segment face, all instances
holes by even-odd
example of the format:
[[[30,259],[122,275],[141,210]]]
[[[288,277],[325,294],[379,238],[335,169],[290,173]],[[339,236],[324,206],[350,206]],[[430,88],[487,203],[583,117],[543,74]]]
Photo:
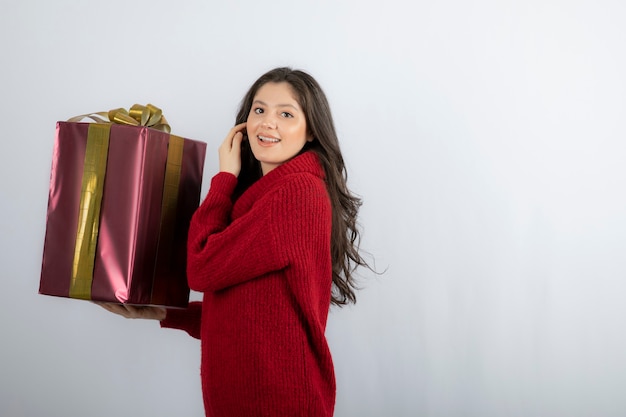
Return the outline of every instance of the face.
[[[256,93],[247,120],[246,128],[252,152],[261,165],[263,175],[291,159],[299,153],[307,142],[313,139],[308,135],[305,115],[296,98],[290,85],[286,82],[275,83],[270,82],[263,85]]]

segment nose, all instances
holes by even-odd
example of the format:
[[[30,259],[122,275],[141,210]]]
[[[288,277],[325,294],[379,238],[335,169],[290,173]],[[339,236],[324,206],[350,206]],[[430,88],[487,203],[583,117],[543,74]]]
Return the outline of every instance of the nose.
[[[276,118],[271,115],[266,113],[265,116],[262,121],[262,126],[266,128],[275,129],[276,127]]]

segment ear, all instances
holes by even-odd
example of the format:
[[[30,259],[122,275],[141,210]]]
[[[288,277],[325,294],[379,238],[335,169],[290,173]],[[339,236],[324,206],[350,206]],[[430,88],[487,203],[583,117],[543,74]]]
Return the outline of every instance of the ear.
[[[310,133],[308,133],[306,138],[307,142],[311,142],[315,139],[313,135]]]

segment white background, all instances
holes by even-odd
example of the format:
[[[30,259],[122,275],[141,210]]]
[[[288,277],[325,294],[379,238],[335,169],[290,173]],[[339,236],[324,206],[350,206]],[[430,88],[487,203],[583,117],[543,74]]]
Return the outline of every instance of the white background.
[[[208,142],[203,196],[217,167],[217,147],[234,120],[237,104],[251,83],[269,68],[286,65],[307,70],[319,80],[330,99],[353,190],[362,197],[363,248],[374,256],[382,277],[364,271],[357,306],[331,311],[327,334],[335,360],[338,384],[336,416],[529,417],[626,416],[626,218],[626,82],[626,3],[620,0],[264,1],[140,1],[2,0],[0,19],[0,114],[3,120],[0,156],[0,267],[2,283],[0,310],[0,415],[8,417],[159,416],[202,416],[199,374],[199,343],[181,332],[160,329],[156,323],[124,320],[86,302],[37,295],[55,122],[83,113],[148,103],[162,107],[176,134]]]

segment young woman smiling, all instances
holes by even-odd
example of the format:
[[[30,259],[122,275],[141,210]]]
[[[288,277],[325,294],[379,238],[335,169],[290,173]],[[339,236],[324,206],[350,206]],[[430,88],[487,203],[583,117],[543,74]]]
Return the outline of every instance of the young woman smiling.
[[[159,319],[162,327],[180,329],[201,340],[201,376],[206,416],[255,416],[332,416],[335,402],[335,379],[331,354],[324,334],[331,303],[339,306],[356,301],[353,272],[357,266],[367,266],[359,253],[356,220],[361,201],[351,193],[346,184],[346,172],[328,102],[318,83],[306,72],[279,67],[261,76],[250,88],[241,103],[236,122],[219,148],[219,172],[212,178],[209,192],[192,219],[188,237],[188,279],[190,288],[203,293],[203,302],[192,302],[186,310],[107,305],[107,309],[127,317]]]

